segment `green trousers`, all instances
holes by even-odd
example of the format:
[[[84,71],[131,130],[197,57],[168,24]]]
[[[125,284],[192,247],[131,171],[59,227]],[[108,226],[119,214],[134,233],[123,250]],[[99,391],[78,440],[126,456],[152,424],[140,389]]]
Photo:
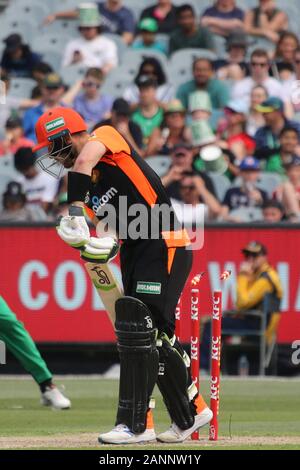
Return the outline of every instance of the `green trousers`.
[[[52,375],[48,369],[29,333],[25,330],[24,326],[16,317],[2,297],[0,295],[0,338],[5,344],[7,348],[19,361],[26,371],[30,373],[38,384],[43,382],[52,378]]]

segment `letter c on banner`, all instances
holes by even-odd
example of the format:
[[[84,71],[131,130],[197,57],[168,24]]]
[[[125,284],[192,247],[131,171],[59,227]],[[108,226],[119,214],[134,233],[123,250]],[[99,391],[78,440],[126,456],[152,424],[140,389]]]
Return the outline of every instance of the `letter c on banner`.
[[[44,308],[48,301],[49,296],[44,292],[38,292],[34,298],[32,292],[32,277],[34,273],[39,279],[43,279],[47,277],[49,273],[47,268],[45,264],[39,261],[31,261],[26,263],[25,263],[20,272],[18,282],[18,290],[22,304],[27,308],[31,310],[38,310]]]

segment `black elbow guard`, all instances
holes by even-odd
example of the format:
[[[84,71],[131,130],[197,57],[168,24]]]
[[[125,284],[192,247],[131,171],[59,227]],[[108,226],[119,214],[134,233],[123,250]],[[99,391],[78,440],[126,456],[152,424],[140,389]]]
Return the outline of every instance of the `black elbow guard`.
[[[86,200],[89,191],[91,187],[91,177],[88,175],[80,173],[70,171],[68,174],[68,203],[71,204],[76,201],[87,202]]]

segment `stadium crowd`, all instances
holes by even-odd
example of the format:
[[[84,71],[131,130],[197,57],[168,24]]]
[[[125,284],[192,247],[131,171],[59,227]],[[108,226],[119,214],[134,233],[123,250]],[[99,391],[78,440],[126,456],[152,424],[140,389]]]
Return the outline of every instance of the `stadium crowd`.
[[[300,222],[300,39],[290,28],[290,17],[272,0],[257,0],[255,8],[241,9],[239,1],[225,0],[173,4],[171,0],[158,0],[137,14],[132,0],[107,0],[103,2],[78,4],[78,8],[54,11],[40,19],[43,37],[58,41],[46,50],[39,48],[37,38],[26,39],[16,27],[2,38],[1,79],[3,83],[0,110],[0,191],[2,195],[1,221],[36,221],[53,220],[66,210],[66,182],[64,177],[59,181],[40,171],[35,164],[37,156],[31,151],[35,141],[35,123],[45,110],[58,106],[72,107],[83,116],[90,130],[104,124],[112,124],[130,144],[158,173],[179,214],[182,204],[191,204],[196,210],[184,213],[185,222],[192,222],[199,204],[204,204],[206,221],[251,222]],[[6,10],[0,14],[0,25],[7,21],[9,10],[21,0],[12,0]],[[70,24],[75,25],[68,39],[62,28]],[[62,24],[61,35],[64,41],[59,42],[58,30],[53,29],[56,23]],[[30,92],[26,91],[25,83],[31,85]],[[17,83],[22,89],[15,92]]]

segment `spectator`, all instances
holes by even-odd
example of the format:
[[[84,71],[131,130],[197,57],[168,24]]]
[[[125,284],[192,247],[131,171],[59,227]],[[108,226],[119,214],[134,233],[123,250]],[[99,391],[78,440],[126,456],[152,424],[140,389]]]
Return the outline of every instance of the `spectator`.
[[[42,96],[41,88],[42,86],[43,81],[47,75],[54,72],[53,68],[48,64],[44,62],[39,62],[33,67],[32,72],[32,77],[37,83],[37,84],[33,89],[31,92],[31,98],[36,99],[40,100]]]
[[[263,114],[257,111],[256,107],[262,103],[267,100],[268,96],[267,90],[261,85],[257,85],[252,89],[250,97],[250,108],[248,114],[246,128],[246,132],[252,137],[254,137],[256,133],[259,128],[265,125],[265,120]]]
[[[186,143],[179,143],[172,149],[171,158],[172,163],[170,168],[166,175],[161,178],[164,185],[169,196],[174,199],[180,200],[180,182],[184,173],[187,172],[192,173],[201,177],[205,184],[206,189],[215,197],[215,192],[213,183],[211,179],[205,172],[201,171],[195,171],[193,166],[194,162],[194,152],[192,146]]]
[[[132,120],[140,126],[143,136],[143,146],[145,147],[148,145],[149,139],[152,133],[155,128],[160,126],[163,120],[163,110],[157,102],[156,97],[156,92],[157,84],[156,80],[148,76],[140,76],[138,82],[139,91],[140,95],[140,100],[138,106],[136,110],[132,115]]]
[[[202,15],[201,21],[201,25],[207,27],[215,34],[223,36],[228,36],[233,30],[244,29],[244,18],[245,14],[244,11],[237,7],[235,0],[216,0],[215,4],[211,7],[207,8]]]
[[[24,190],[28,204],[34,208],[37,207],[42,207],[46,213],[51,209],[58,190],[58,180],[43,171],[39,171],[35,164],[36,158],[31,148],[19,148],[14,157],[14,163],[16,170],[21,173],[19,180]]]
[[[31,77],[32,73],[32,70],[37,63],[40,62],[41,58],[38,54],[32,52],[29,46],[23,43],[22,38],[19,34],[14,33],[10,35],[3,41],[6,45],[5,49],[4,49],[1,61],[1,69],[7,72],[10,76],[23,77]]]
[[[41,101],[39,105],[27,110],[24,115],[23,123],[24,133],[27,138],[36,142],[35,127],[36,122],[41,115],[47,110],[59,106],[63,105],[62,100],[63,95],[65,91],[64,85],[60,76],[54,73],[51,73],[45,76],[42,87],[41,86],[42,97]]]
[[[224,110],[225,116],[220,122],[217,131],[218,138],[226,142],[228,149],[235,155],[235,159],[239,162],[244,159],[248,155],[252,155],[255,149],[255,142],[246,132],[246,121],[247,107],[243,101],[238,100],[236,101],[230,101]]]
[[[280,34],[288,28],[288,18],[286,13],[276,8],[276,4],[275,0],[259,0],[259,5],[256,7],[246,12],[245,19],[245,29],[247,33],[256,36],[264,37],[275,43],[278,41]]]
[[[194,61],[193,66],[193,79],[179,86],[177,93],[177,98],[181,100],[183,106],[187,109],[190,94],[198,90],[207,91],[210,97],[212,103],[213,109],[223,109],[227,104],[229,100],[229,90],[227,85],[223,82],[215,78],[214,77],[214,73],[212,60],[199,58]]]
[[[129,105],[125,99],[121,98],[117,98],[114,102],[112,106],[111,116],[110,118],[95,125],[94,129],[95,129],[102,125],[110,125],[117,129],[121,134],[136,151],[142,155],[143,137],[142,132],[139,125],[134,122],[130,119],[130,109]]]
[[[211,50],[214,50],[214,41],[211,32],[204,26],[200,27],[198,26],[195,12],[192,6],[188,4],[185,4],[178,7],[176,15],[177,21],[177,28],[170,34],[169,53],[171,54],[178,50],[186,48],[199,48]]]
[[[295,191],[298,203],[299,209],[300,211],[300,157],[296,155],[294,155],[290,160],[290,161],[285,163],[286,173],[290,182],[292,185]]]
[[[296,130],[300,138],[300,124],[296,122],[286,119],[284,112],[284,105],[283,101],[275,97],[270,97],[260,105],[256,107],[257,111],[263,113],[266,125],[258,129],[255,135],[256,147],[255,155],[259,158],[263,159],[267,159],[273,154],[278,152],[279,146],[279,139],[281,131],[286,127],[290,127]]]
[[[67,44],[63,55],[62,66],[65,67],[74,64],[80,64],[87,67],[96,67],[102,69],[103,73],[107,74],[111,70],[118,65],[117,47],[115,43],[110,39],[101,34],[100,21],[99,13],[96,8],[95,14],[87,17],[83,16],[80,20],[79,25],[80,38],[71,39]]]
[[[151,6],[144,9],[141,14],[141,19],[150,17],[154,19],[158,22],[158,33],[168,34],[172,32],[176,26],[176,7],[172,5],[172,0],[157,0],[157,3]]]
[[[247,316],[247,310],[257,309],[262,311],[262,307],[264,298],[267,294],[271,296],[270,303],[272,309],[271,316],[269,315],[267,319],[268,325],[266,332],[266,336],[267,342],[272,340],[274,331],[276,331],[280,320],[280,303],[283,296],[283,290],[279,276],[275,269],[269,264],[266,247],[257,241],[252,241],[242,250],[245,260],[241,265],[237,280],[236,315],[232,312],[224,315],[222,319],[222,332],[227,331],[232,331],[234,336],[234,331],[248,330],[259,330],[262,319],[251,316]],[[211,322],[209,321],[204,326],[201,344],[201,365],[205,370],[209,370],[209,358],[211,331]]]
[[[157,81],[156,96],[157,101],[161,107],[165,107],[170,100],[174,97],[174,91],[173,86],[168,83],[165,73],[158,59],[153,57],[146,57],[142,62],[139,69],[137,76],[135,78],[134,83],[125,90],[123,97],[130,104],[132,109],[135,109],[139,100],[139,92],[138,83],[140,76],[147,76],[156,80]]]
[[[166,43],[162,41],[157,39],[156,34],[158,31],[158,25],[157,21],[153,18],[143,18],[138,25],[138,29],[139,35],[137,39],[133,42],[132,47],[134,49],[144,49],[153,50],[164,53],[166,56],[168,52]]]
[[[266,223],[270,224],[279,223],[283,221],[284,219],[284,208],[282,204],[278,201],[274,200],[268,200],[264,203],[263,208],[263,221]]]
[[[28,206],[25,194],[20,183],[13,181],[7,185],[6,191],[2,194],[2,203],[3,209],[0,213],[0,221],[8,223],[13,222],[29,222],[44,221],[48,218],[42,208],[34,209],[30,206]]]
[[[6,122],[10,116],[17,116],[19,112],[21,112],[38,104],[38,100],[35,100],[26,98],[22,98],[14,96],[9,92],[10,88],[10,78],[8,74],[4,71],[2,71],[0,77],[1,77],[2,85],[1,93],[3,93],[0,107],[0,134],[1,138],[5,138],[4,137],[2,130],[4,130]]]
[[[108,33],[117,34],[121,36],[126,45],[131,43],[133,39],[135,27],[135,20],[132,11],[122,5],[122,0],[107,0],[104,2],[96,2],[101,18],[101,32]],[[74,19],[80,17],[80,10],[73,9],[48,15],[45,19],[44,24],[49,24],[58,19]],[[84,10],[89,10],[94,9],[90,2],[87,7],[85,4],[81,9],[83,17],[85,15]]]
[[[180,142],[191,143],[191,133],[185,123],[186,111],[182,104],[179,100],[174,99],[168,104],[164,114],[164,119],[160,127],[155,128],[150,136],[147,148],[145,152],[145,156],[158,155],[156,154],[165,155],[169,155],[172,151],[175,145],[179,144]]]
[[[286,99],[290,101],[293,109],[293,117],[296,121],[300,122],[300,95],[299,90],[300,90],[299,86],[300,78],[300,46],[294,51],[293,64],[293,69],[294,73],[289,72],[289,77],[283,81],[284,94]]]
[[[108,95],[102,95],[100,91],[104,79],[103,72],[99,68],[91,68],[86,71],[85,77],[82,83],[82,91],[76,96],[72,107],[83,117],[89,128],[93,126],[100,120],[102,121],[110,116],[111,108],[114,100]]]
[[[4,140],[0,141],[0,156],[7,154],[13,154],[21,147],[34,147],[34,142],[24,137],[24,133],[22,125],[22,120],[18,117],[12,117],[7,120],[5,127],[5,136]]]
[[[284,93],[283,86],[274,78],[269,76],[269,68],[270,64],[267,52],[262,49],[255,49],[251,55],[250,66],[250,76],[243,79],[244,80],[239,81],[233,85],[231,96],[233,100],[242,100],[250,107],[251,90],[257,85],[262,85],[267,91],[269,96],[273,96],[284,99]]]
[[[180,223],[187,224],[203,224],[204,218],[207,220],[213,220],[221,213],[221,206],[215,197],[208,191],[202,178],[198,175],[196,175],[192,172],[184,172],[179,184],[180,200],[171,199],[172,204],[178,219]]]
[[[275,51],[274,58],[280,68],[280,63],[293,65],[294,61],[295,52],[300,45],[299,40],[296,34],[291,32],[287,31],[281,34],[277,43],[277,46]]]
[[[230,211],[244,207],[262,207],[267,198],[267,193],[256,186],[259,177],[260,169],[259,161],[252,157],[246,157],[241,163],[239,167],[240,169],[240,174],[241,182],[239,186],[235,186],[227,190],[223,203],[224,209],[223,216],[226,217]]]
[[[267,171],[280,174],[284,176],[286,174],[285,165],[289,164],[294,156],[300,156],[300,146],[299,135],[297,131],[292,127],[284,127],[280,133],[279,144],[279,148],[277,152],[276,151],[267,159],[266,164],[264,171]]]
[[[230,33],[227,39],[226,44],[228,54],[227,57],[222,59],[220,58],[214,62],[214,67],[217,74],[217,78],[224,80],[240,80],[246,76],[249,72],[249,68],[246,60],[246,56],[248,44],[247,35],[242,31],[235,31]]]

